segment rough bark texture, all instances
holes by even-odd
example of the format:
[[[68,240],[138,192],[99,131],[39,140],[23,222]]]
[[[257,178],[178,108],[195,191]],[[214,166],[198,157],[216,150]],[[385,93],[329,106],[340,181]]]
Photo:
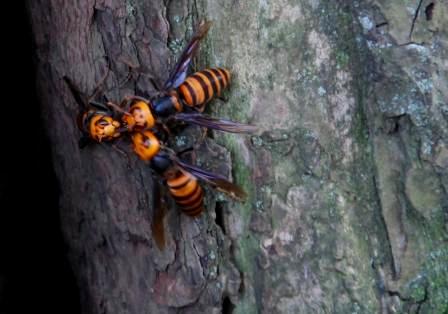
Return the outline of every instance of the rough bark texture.
[[[55,167],[61,188],[61,213],[64,233],[71,250],[71,259],[81,288],[84,313],[215,313],[219,312],[252,313],[443,313],[448,311],[448,178],[447,29],[448,5],[446,1],[324,1],[314,0],[242,1],[206,0],[166,2],[162,1],[36,1],[28,1],[37,46],[38,88],[43,101],[43,114],[52,145]],[[227,66],[236,76],[225,105],[215,101],[211,106],[213,114],[259,125],[261,134],[251,137],[215,134],[197,160],[203,167],[227,173],[231,165],[234,180],[251,194],[243,205],[207,191],[207,213],[194,220],[171,209],[165,221],[168,232],[168,248],[161,253],[154,245],[151,234],[152,213],[151,174],[147,167],[133,157],[128,170],[126,159],[108,146],[93,146],[81,152],[77,146],[78,131],[73,121],[78,108],[61,79],[66,74],[89,93],[105,71],[105,54],[110,58],[113,70],[107,82],[107,97],[118,100],[125,94],[153,93],[154,89],[145,76],[135,77],[123,87],[117,87],[128,72],[123,60],[138,64],[162,82],[196,21],[205,18],[215,22],[200,52],[198,66]],[[188,146],[193,137],[188,132],[176,138],[179,146]]]

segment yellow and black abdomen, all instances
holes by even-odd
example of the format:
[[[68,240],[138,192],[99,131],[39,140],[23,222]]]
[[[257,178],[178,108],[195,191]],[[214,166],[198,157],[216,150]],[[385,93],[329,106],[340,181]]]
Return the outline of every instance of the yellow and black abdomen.
[[[187,78],[178,88],[178,92],[180,97],[186,105],[196,108],[201,111],[204,109],[204,105],[215,96],[220,96],[223,89],[224,89],[230,84],[231,76],[229,70],[222,68],[213,68],[197,72]]]
[[[169,188],[171,194],[179,207],[186,215],[193,216],[197,216],[203,211],[204,207],[203,200],[204,196],[203,191],[196,178],[192,175],[188,173],[180,171],[177,171],[175,177],[167,180],[167,184]]]

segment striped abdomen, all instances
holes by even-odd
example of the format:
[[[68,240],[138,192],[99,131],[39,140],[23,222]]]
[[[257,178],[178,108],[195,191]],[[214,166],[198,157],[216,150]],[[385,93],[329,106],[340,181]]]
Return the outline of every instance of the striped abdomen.
[[[203,191],[196,178],[192,175],[181,171],[177,171],[175,177],[167,180],[167,184],[169,188],[170,192],[180,209],[186,214],[190,216],[196,216],[200,214],[204,209],[203,204]]]
[[[203,105],[209,101],[215,96],[220,96],[223,89],[227,87],[230,83],[231,76],[229,71],[227,69],[219,68],[214,68],[212,69],[208,69],[195,73],[187,78],[178,88],[178,93],[185,104],[191,107],[195,107],[202,111],[204,107]]]

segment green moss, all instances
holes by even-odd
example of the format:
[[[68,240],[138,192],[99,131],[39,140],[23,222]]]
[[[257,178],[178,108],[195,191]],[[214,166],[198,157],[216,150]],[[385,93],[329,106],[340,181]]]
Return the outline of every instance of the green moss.
[[[353,8],[345,1],[303,1],[299,5],[304,17],[291,24],[277,16],[281,9],[266,1],[258,2],[247,1],[234,4],[216,5],[210,2],[222,22],[214,40],[219,57],[239,71],[228,96],[230,102],[218,108],[214,115],[244,122],[251,115],[270,126],[271,117],[263,117],[251,106],[261,90],[271,95],[277,91],[269,108],[274,108],[278,96],[287,95],[278,102],[286,102],[290,113],[297,116],[297,125],[285,126],[287,139],[274,141],[262,136],[253,136],[249,158],[257,158],[257,152],[264,150],[272,155],[272,167],[276,173],[289,173],[290,177],[266,178],[261,183],[269,192],[258,191],[240,150],[241,141],[237,141],[235,135],[216,135],[217,139],[232,151],[235,181],[249,192],[249,202],[238,206],[245,230],[235,245],[235,257],[238,267],[243,273],[247,286],[236,309],[235,313],[254,313],[259,311],[257,289],[267,289],[259,284],[260,280],[272,290],[273,300],[284,293],[281,287],[286,267],[295,267],[299,276],[305,263],[317,277],[315,286],[322,285],[324,295],[315,308],[341,313],[376,313],[380,311],[380,292],[375,281],[379,276],[371,266],[371,261],[378,265],[390,265],[392,260],[388,243],[397,239],[389,239],[382,215],[376,184],[381,181],[382,191],[388,191],[382,198],[383,202],[389,204],[394,196],[403,196],[404,186],[401,178],[391,178],[390,173],[396,170],[402,175],[420,156],[420,137],[408,138],[392,135],[393,142],[382,141],[380,149],[373,151],[373,140],[381,132],[380,111],[400,112],[409,108],[422,126],[426,123],[417,88],[412,91],[404,73],[398,71],[386,91],[384,99],[374,100],[370,93],[378,82],[371,79],[376,70],[375,59],[387,58],[386,65],[397,60],[397,54],[391,49],[372,46],[361,37],[356,18],[361,11],[356,1]],[[443,216],[437,206],[442,196],[434,192],[432,178],[427,182],[423,173],[410,177],[409,198],[403,197],[406,209],[401,212],[401,221],[409,234],[407,238],[409,242],[404,263],[412,268],[400,282],[399,292],[404,295],[403,310],[413,302],[424,302],[421,308],[428,313],[446,312],[446,258],[436,254],[446,239]],[[300,218],[304,220],[300,232],[310,232],[314,248],[303,252],[302,259],[289,262],[288,257],[278,257],[273,252],[271,268],[260,274],[255,261],[259,248],[258,234],[251,234],[247,227],[253,211],[268,208],[271,194],[275,194],[283,201],[290,186],[303,186],[317,192],[319,205],[307,209]],[[341,166],[338,162],[344,155],[335,136],[320,112],[313,112],[308,105],[320,105],[324,110],[333,91],[333,80],[340,71],[350,73],[353,80],[347,88],[356,98],[355,114],[350,114],[352,126],[350,136],[354,141],[353,150],[354,162]],[[317,57],[314,50],[309,48],[307,38],[311,29],[319,34],[331,56],[323,56],[325,64],[318,68],[315,63]],[[313,140],[309,144],[298,128],[309,122],[316,134],[321,149],[313,152]],[[428,221],[419,221],[418,209],[436,208]],[[432,87],[424,75],[417,85],[421,90],[427,91]],[[381,1],[381,5],[403,9],[404,5]],[[243,18],[227,14],[235,7],[243,13]],[[397,150],[405,156],[406,161],[394,163]],[[241,37],[250,39],[250,44],[235,41]],[[434,260],[424,261],[428,254],[437,256]],[[287,290],[298,294],[298,287]],[[279,227],[279,221],[273,221],[274,228]],[[399,15],[409,17],[404,9]],[[408,200],[418,210],[408,207]],[[337,247],[342,247],[342,253],[338,256]],[[412,7],[416,3],[405,1]],[[376,56],[369,55],[372,48]],[[271,127],[268,132],[278,132]],[[387,144],[398,145],[397,149]],[[260,195],[269,195],[264,200]]]
[[[350,56],[344,51],[339,51],[336,53],[335,60],[336,58],[337,67],[338,69],[345,68],[349,65],[350,60]]]
[[[444,247],[430,252],[426,257],[421,269],[416,276],[405,285],[404,290],[404,295],[409,298],[408,303],[421,303],[422,307],[421,313],[446,313],[448,310],[448,249]]]
[[[248,227],[251,215],[255,205],[254,198],[254,185],[251,179],[250,169],[245,164],[238,152],[238,148],[233,135],[227,135],[222,137],[224,140],[225,146],[232,152],[234,181],[244,189],[248,195],[248,200],[238,206],[244,227],[244,232],[238,239],[235,247],[234,256],[237,267],[246,278],[246,280],[253,281],[255,280],[254,265],[256,265],[256,259],[259,249],[258,241],[250,231]],[[257,307],[253,297],[246,294],[242,296],[234,311],[236,313],[257,313]]]
[[[249,101],[249,94],[244,88],[240,86],[236,86],[224,94],[229,100],[226,104],[220,104],[216,101],[209,106],[214,116],[223,117],[227,117],[235,121],[243,122],[247,121],[248,110],[250,106]],[[234,92],[238,90],[238,93]]]
[[[260,312],[258,311],[255,303],[247,301],[249,300],[245,298],[244,298],[240,300],[234,309],[233,313],[238,314],[256,314]]]

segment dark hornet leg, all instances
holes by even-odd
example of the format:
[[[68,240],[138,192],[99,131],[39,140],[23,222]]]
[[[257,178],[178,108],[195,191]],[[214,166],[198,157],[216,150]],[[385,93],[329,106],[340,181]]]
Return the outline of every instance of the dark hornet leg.
[[[87,100],[88,102],[89,103],[99,96],[99,94],[103,93],[104,89],[104,85],[109,75],[110,71],[110,61],[108,57],[106,55],[105,58],[107,62],[107,66],[106,71],[102,78],[100,80],[97,85],[94,89],[91,96],[89,96]]]
[[[82,110],[87,110],[90,105],[98,95],[99,93],[103,91],[103,87],[104,83],[108,76],[110,71],[110,66],[109,61],[107,57],[105,57],[107,61],[107,68],[106,72],[103,76],[100,81],[94,89],[92,95],[88,96],[82,92],[80,90],[78,87],[69,77],[65,76],[63,78],[70,90],[79,106]]]
[[[193,145],[193,147],[189,147],[178,152],[177,153],[176,155],[183,160],[185,160],[193,164],[196,164],[196,160],[197,158],[196,153],[196,149]]]
[[[122,137],[121,137],[117,139],[116,142],[111,144],[111,147],[119,153],[126,159],[127,169],[129,170],[133,169],[131,167],[131,163],[130,158],[128,153],[118,146],[118,144],[122,139]],[[102,141],[100,144],[104,144]],[[105,147],[105,145],[101,145],[104,147]]]
[[[195,149],[197,149],[204,143],[206,144],[205,140],[207,136],[208,130],[209,129],[205,127],[201,127],[201,133],[199,138],[194,144]]]
[[[219,96],[218,98],[217,96],[217,99],[225,103],[226,103],[230,100],[228,98],[223,96]]]
[[[144,72],[144,70],[139,66],[134,64],[130,61],[123,58],[119,58],[121,59],[117,60],[125,64],[128,68],[128,73],[127,78],[124,82],[123,85],[132,78],[132,73],[136,73],[139,75],[147,77],[150,81],[151,83],[158,92],[162,92],[162,88],[160,85],[157,81],[154,75]]]
[[[89,103],[91,102],[102,93],[104,94],[104,86],[109,74],[111,70],[111,66],[109,58],[106,55],[105,58],[107,62],[107,70],[95,88],[92,94],[88,99]],[[105,91],[109,91],[113,89],[119,89],[123,86],[129,81],[131,77],[130,72],[129,72],[126,78],[120,83],[114,87],[111,88]],[[128,61],[118,60],[124,63],[129,67],[131,67],[131,63]],[[107,102],[107,100],[106,96],[103,97],[105,98]]]
[[[191,161],[192,165],[196,163],[197,156],[197,152],[200,148],[200,147],[204,145],[205,149],[209,151],[213,157],[217,157],[217,154],[210,149],[208,145],[206,140],[205,140],[207,135],[208,129],[204,127],[205,128],[201,128],[201,133],[199,139],[194,142],[192,147],[187,148],[177,153],[177,156],[181,157],[187,154],[190,156]]]
[[[139,100],[147,103],[150,104],[150,102],[148,99],[138,96],[125,96],[122,101],[118,104],[115,103],[110,101],[107,102],[107,105],[116,111],[126,115],[130,115],[130,114],[127,110],[132,102],[136,100]]]
[[[107,106],[111,108],[117,112],[119,112],[125,115],[131,115],[124,109],[122,109],[126,106],[127,102],[126,104],[123,100],[119,105],[114,103],[115,102],[108,101],[107,104]]]
[[[133,64],[128,60],[122,57],[121,57],[117,60],[120,62],[124,63],[128,68],[128,72],[124,80],[120,83],[119,82],[118,88],[120,88],[130,81],[132,77],[132,70],[137,67],[137,66]]]

